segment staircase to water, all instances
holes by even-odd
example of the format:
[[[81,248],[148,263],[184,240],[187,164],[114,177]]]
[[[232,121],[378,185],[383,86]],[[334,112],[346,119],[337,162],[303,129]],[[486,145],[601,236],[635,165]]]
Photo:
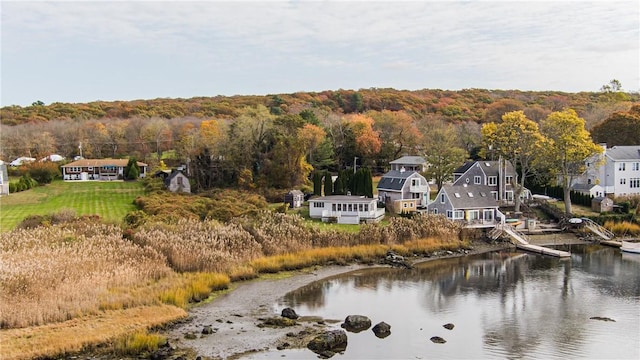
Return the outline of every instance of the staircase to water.
[[[588,218],[582,218],[583,223],[584,223],[586,228],[603,239],[606,240],[611,240],[615,236],[613,232],[612,232]]]

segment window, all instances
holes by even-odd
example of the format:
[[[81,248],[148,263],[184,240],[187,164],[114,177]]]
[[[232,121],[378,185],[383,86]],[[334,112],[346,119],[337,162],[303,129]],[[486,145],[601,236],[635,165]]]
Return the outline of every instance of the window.
[[[445,194],[441,194],[440,197],[440,201],[441,203],[445,203]]]
[[[470,198],[473,198],[474,196],[472,192],[469,192],[467,193]]]
[[[408,207],[408,204],[407,203],[403,203],[403,207],[406,208]]]
[[[349,212],[353,211],[353,205],[352,204],[348,204],[348,210]]]
[[[494,191],[491,192],[491,193],[496,201],[498,200],[498,192]]]
[[[332,211],[335,212],[336,210],[336,204],[332,204]]]
[[[358,211],[361,212],[363,211],[363,204],[358,204]]]
[[[626,178],[621,178],[620,180],[620,184],[622,185],[626,184]]]
[[[512,184],[513,176],[506,176],[505,180],[506,184]]]
[[[367,212],[369,211],[369,204],[364,204],[364,211]]]
[[[437,214],[436,215],[438,214],[438,209],[436,208],[433,209],[433,214]]]
[[[496,186],[497,184],[497,177],[495,176],[490,176],[488,179],[488,185],[491,186]]]
[[[464,211],[460,210],[455,210],[454,213],[454,219],[463,219],[464,217]]]
[[[342,204],[337,204],[337,211],[342,211]]]
[[[630,182],[630,188],[640,188],[640,178],[631,178],[629,184]]]
[[[479,185],[477,184],[481,184],[481,177],[479,176],[474,176],[474,184]]]
[[[632,164],[632,171],[639,171],[640,169],[640,163],[637,162]]]
[[[314,202],[314,204],[313,204],[315,208],[324,208],[324,202]]]
[[[454,192],[454,196],[457,198],[460,198],[460,194],[456,192],[455,194]]]
[[[626,163],[623,162],[619,164],[618,169],[620,171],[625,171],[626,169]]]

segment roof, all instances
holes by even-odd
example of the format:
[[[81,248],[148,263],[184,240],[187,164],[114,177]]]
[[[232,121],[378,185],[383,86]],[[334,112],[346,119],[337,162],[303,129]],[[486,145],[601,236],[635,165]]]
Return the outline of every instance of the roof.
[[[336,202],[343,201],[341,202],[362,203],[369,203],[377,199],[372,198],[368,198],[363,196],[343,195],[330,195],[328,196],[316,197],[308,200],[311,202],[317,201]]]
[[[640,160],[640,144],[635,146],[615,146],[606,150],[606,156],[614,160]]]
[[[178,170],[172,170],[170,174],[164,179],[164,183],[167,185],[171,183],[171,180],[179,175],[186,177],[182,171]]]
[[[440,191],[444,191],[449,199],[454,209],[490,208],[497,208],[498,204],[491,192],[492,191],[491,187],[482,185],[457,185],[445,184]]]
[[[405,164],[422,165],[426,163],[425,159],[420,156],[404,156],[400,158],[392,161],[391,160],[390,164]]]
[[[377,189],[396,190],[401,190],[403,187],[407,178],[418,172],[413,171],[407,171],[391,170],[383,175],[380,180],[377,186]]]
[[[571,188],[572,190],[577,191],[588,191],[599,185],[595,184],[574,184]]]
[[[127,159],[81,159],[76,161],[75,161],[62,166],[63,167],[90,167],[113,166],[126,167],[129,160]],[[137,166],[148,166],[147,164],[137,161]]]
[[[302,191],[295,189],[293,190],[291,190],[287,193],[293,195],[304,196],[304,193]]]
[[[488,176],[498,176],[499,168],[499,161],[494,161],[481,160],[477,161],[470,161],[466,162],[461,166],[455,170],[454,169],[454,174],[463,174],[470,170],[473,166],[477,164],[483,169],[484,173]],[[515,172],[513,166],[510,161],[505,161],[505,163],[507,174],[514,174]]]

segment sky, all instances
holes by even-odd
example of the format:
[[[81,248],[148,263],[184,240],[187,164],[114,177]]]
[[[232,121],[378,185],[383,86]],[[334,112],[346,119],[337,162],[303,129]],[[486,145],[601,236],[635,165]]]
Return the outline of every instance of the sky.
[[[28,106],[36,101],[78,103],[101,101],[243,95],[261,95],[345,89],[390,88],[406,90],[431,89],[461,90],[471,88],[534,91],[595,92],[615,78],[626,92],[640,92],[640,1],[452,1],[181,1],[4,1],[0,2],[1,30],[0,105]]]

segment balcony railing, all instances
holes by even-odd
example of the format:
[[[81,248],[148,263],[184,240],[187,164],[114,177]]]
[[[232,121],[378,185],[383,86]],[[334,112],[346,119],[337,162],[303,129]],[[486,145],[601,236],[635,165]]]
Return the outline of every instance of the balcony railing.
[[[415,193],[425,193],[429,192],[429,186],[427,185],[411,185],[409,189],[410,192]]]

